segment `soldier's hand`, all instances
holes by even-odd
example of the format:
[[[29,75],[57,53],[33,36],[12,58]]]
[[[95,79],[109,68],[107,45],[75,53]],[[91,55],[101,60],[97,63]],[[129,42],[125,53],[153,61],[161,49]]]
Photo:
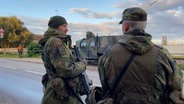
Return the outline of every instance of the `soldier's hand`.
[[[181,92],[177,91],[172,91],[174,92],[171,92],[170,96],[169,96],[172,101],[176,104],[184,104],[184,100],[182,95],[181,97]]]
[[[87,66],[87,61],[84,59],[82,59],[81,62]]]
[[[80,58],[76,58],[76,61],[79,62],[83,59]]]
[[[182,95],[181,94],[180,99],[182,102],[181,104],[184,104],[184,96]]]

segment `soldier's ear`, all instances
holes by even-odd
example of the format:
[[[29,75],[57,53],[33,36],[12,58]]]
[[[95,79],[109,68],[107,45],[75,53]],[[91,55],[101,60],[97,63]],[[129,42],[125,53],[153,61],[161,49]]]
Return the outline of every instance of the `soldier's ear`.
[[[127,22],[123,22],[122,27],[122,29],[124,33],[128,32],[130,28],[130,26]]]
[[[122,25],[124,25],[124,31],[127,32],[129,31],[130,27],[129,23],[126,22]]]

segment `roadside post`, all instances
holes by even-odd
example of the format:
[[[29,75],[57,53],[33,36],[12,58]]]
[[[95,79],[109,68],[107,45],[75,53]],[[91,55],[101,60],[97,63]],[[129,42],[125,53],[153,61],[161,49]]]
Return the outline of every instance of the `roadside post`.
[[[2,38],[4,38],[4,31],[2,27],[0,27],[0,48],[2,48]]]

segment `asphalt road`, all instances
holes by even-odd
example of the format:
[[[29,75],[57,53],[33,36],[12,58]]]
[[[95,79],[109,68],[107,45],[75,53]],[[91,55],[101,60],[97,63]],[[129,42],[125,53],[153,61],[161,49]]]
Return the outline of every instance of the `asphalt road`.
[[[42,63],[36,63],[20,61],[3,59],[0,59],[0,104],[40,104],[42,96],[43,96],[41,81],[41,78],[45,71],[44,67]],[[96,67],[90,66],[89,66],[87,70],[87,74],[89,75],[89,78],[93,80],[94,85],[100,85],[100,83],[97,71],[96,72]]]
[[[45,71],[43,64],[38,62],[39,63],[17,60],[1,59],[0,57],[0,104],[40,104],[42,96],[43,96],[41,80],[42,75],[46,72]],[[92,79],[94,85],[100,85],[100,83],[97,71],[97,67],[95,66],[88,66],[87,69],[87,74],[88,74],[90,79]],[[84,101],[84,96],[83,99]]]
[[[35,63],[21,62],[20,61],[2,60],[0,59],[0,100],[0,104],[40,104],[41,98],[43,94],[42,89],[41,80],[41,76],[45,73],[43,69],[44,68],[42,64]]]

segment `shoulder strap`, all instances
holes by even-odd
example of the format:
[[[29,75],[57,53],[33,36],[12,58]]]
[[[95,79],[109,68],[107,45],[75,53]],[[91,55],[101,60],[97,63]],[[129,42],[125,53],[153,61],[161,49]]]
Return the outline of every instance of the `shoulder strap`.
[[[129,58],[127,62],[121,70],[120,74],[118,76],[115,81],[114,86],[113,84],[112,90],[110,90],[109,96],[112,97],[112,95],[116,88],[119,82],[123,76],[126,72],[129,66],[135,57],[137,55],[133,54],[129,57]]]

